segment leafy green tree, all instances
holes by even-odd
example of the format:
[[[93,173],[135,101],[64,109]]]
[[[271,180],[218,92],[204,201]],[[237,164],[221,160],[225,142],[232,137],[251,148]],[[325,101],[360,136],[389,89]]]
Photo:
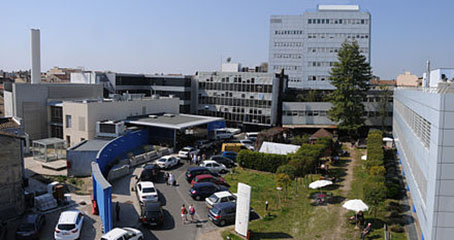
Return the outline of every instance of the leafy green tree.
[[[309,135],[305,134],[301,135],[298,135],[293,138],[291,143],[295,145],[300,145],[304,144],[309,143]]]
[[[296,173],[296,168],[294,166],[286,164],[287,165],[283,165],[279,167],[278,166],[276,173],[278,174],[282,173],[287,174],[290,178],[291,180],[295,179]]]
[[[284,191],[284,196],[286,199],[288,187],[290,186],[292,180],[291,179],[287,174],[283,173],[280,173],[276,175],[276,179],[275,180],[278,187],[282,187]]]
[[[371,180],[372,181],[370,181],[363,185],[363,189],[364,199],[366,203],[367,203],[374,208],[374,218],[376,218],[376,214],[378,206],[378,205],[386,200],[386,192],[387,190],[384,183]]]
[[[372,76],[370,64],[366,62],[366,57],[362,55],[359,50],[359,44],[355,41],[351,42],[345,41],[338,53],[338,62],[334,62],[334,66],[331,70],[329,79],[331,83],[336,89],[330,95],[329,99],[333,106],[329,111],[329,117],[332,121],[339,122],[338,126],[340,130],[347,131],[349,135],[355,139],[357,134],[357,129],[364,125],[365,118],[364,117],[364,109],[363,100],[366,96],[366,92],[369,88],[369,82]]]

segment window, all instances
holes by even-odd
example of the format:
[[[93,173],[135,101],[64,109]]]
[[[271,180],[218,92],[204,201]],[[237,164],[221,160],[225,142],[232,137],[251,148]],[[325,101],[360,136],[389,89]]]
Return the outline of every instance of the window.
[[[66,139],[67,146],[70,146],[71,144],[71,139],[69,135],[68,136],[67,134]]]
[[[71,115],[65,115],[66,121],[66,128],[72,128],[72,120]]]

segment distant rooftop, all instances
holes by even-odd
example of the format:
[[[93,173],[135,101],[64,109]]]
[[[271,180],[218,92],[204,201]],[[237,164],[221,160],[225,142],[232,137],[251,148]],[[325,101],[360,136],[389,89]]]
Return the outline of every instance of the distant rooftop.
[[[200,125],[207,124],[213,122],[220,121],[224,121],[224,118],[211,117],[195,115],[181,114],[162,114],[160,115],[153,115],[133,117],[129,118],[124,122],[138,125],[159,127],[175,129],[181,130],[187,128]]]
[[[318,10],[321,11],[359,11],[360,9],[359,5],[318,5]]]
[[[95,139],[93,140],[87,140],[83,141],[75,146],[69,149],[69,150],[76,151],[98,151],[102,149],[110,140],[99,139]]]

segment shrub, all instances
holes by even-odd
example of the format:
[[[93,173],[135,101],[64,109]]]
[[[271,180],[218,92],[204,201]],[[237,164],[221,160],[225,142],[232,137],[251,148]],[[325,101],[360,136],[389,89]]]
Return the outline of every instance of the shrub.
[[[391,231],[396,233],[400,233],[404,232],[404,230],[402,226],[400,225],[392,225],[390,228]]]
[[[369,174],[373,176],[380,176],[384,177],[386,173],[386,171],[384,167],[382,166],[371,166],[369,170]]]
[[[309,143],[309,135],[305,134],[301,135],[299,135],[294,137],[291,143],[295,145],[300,145]]]
[[[385,184],[386,188],[386,195],[388,198],[395,199],[400,199],[402,191],[401,190],[401,185],[396,183],[390,182],[388,182]]]
[[[241,167],[253,169],[263,171],[275,173],[278,167],[284,165],[288,162],[288,158],[286,155],[270,154],[263,153],[257,152],[252,152],[247,150],[243,150],[238,153],[237,160]]]
[[[277,169],[276,173],[278,174],[283,173],[287,175],[293,180],[295,178],[296,172],[296,168],[294,166],[287,164],[280,166]]]

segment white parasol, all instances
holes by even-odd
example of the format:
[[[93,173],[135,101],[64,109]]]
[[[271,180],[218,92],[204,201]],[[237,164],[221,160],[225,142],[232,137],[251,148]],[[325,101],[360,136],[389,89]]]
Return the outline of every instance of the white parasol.
[[[345,202],[342,207],[347,208],[345,209],[351,210],[356,212],[361,211],[366,211],[368,210],[368,206],[361,200],[357,199],[353,200],[350,200]]]

